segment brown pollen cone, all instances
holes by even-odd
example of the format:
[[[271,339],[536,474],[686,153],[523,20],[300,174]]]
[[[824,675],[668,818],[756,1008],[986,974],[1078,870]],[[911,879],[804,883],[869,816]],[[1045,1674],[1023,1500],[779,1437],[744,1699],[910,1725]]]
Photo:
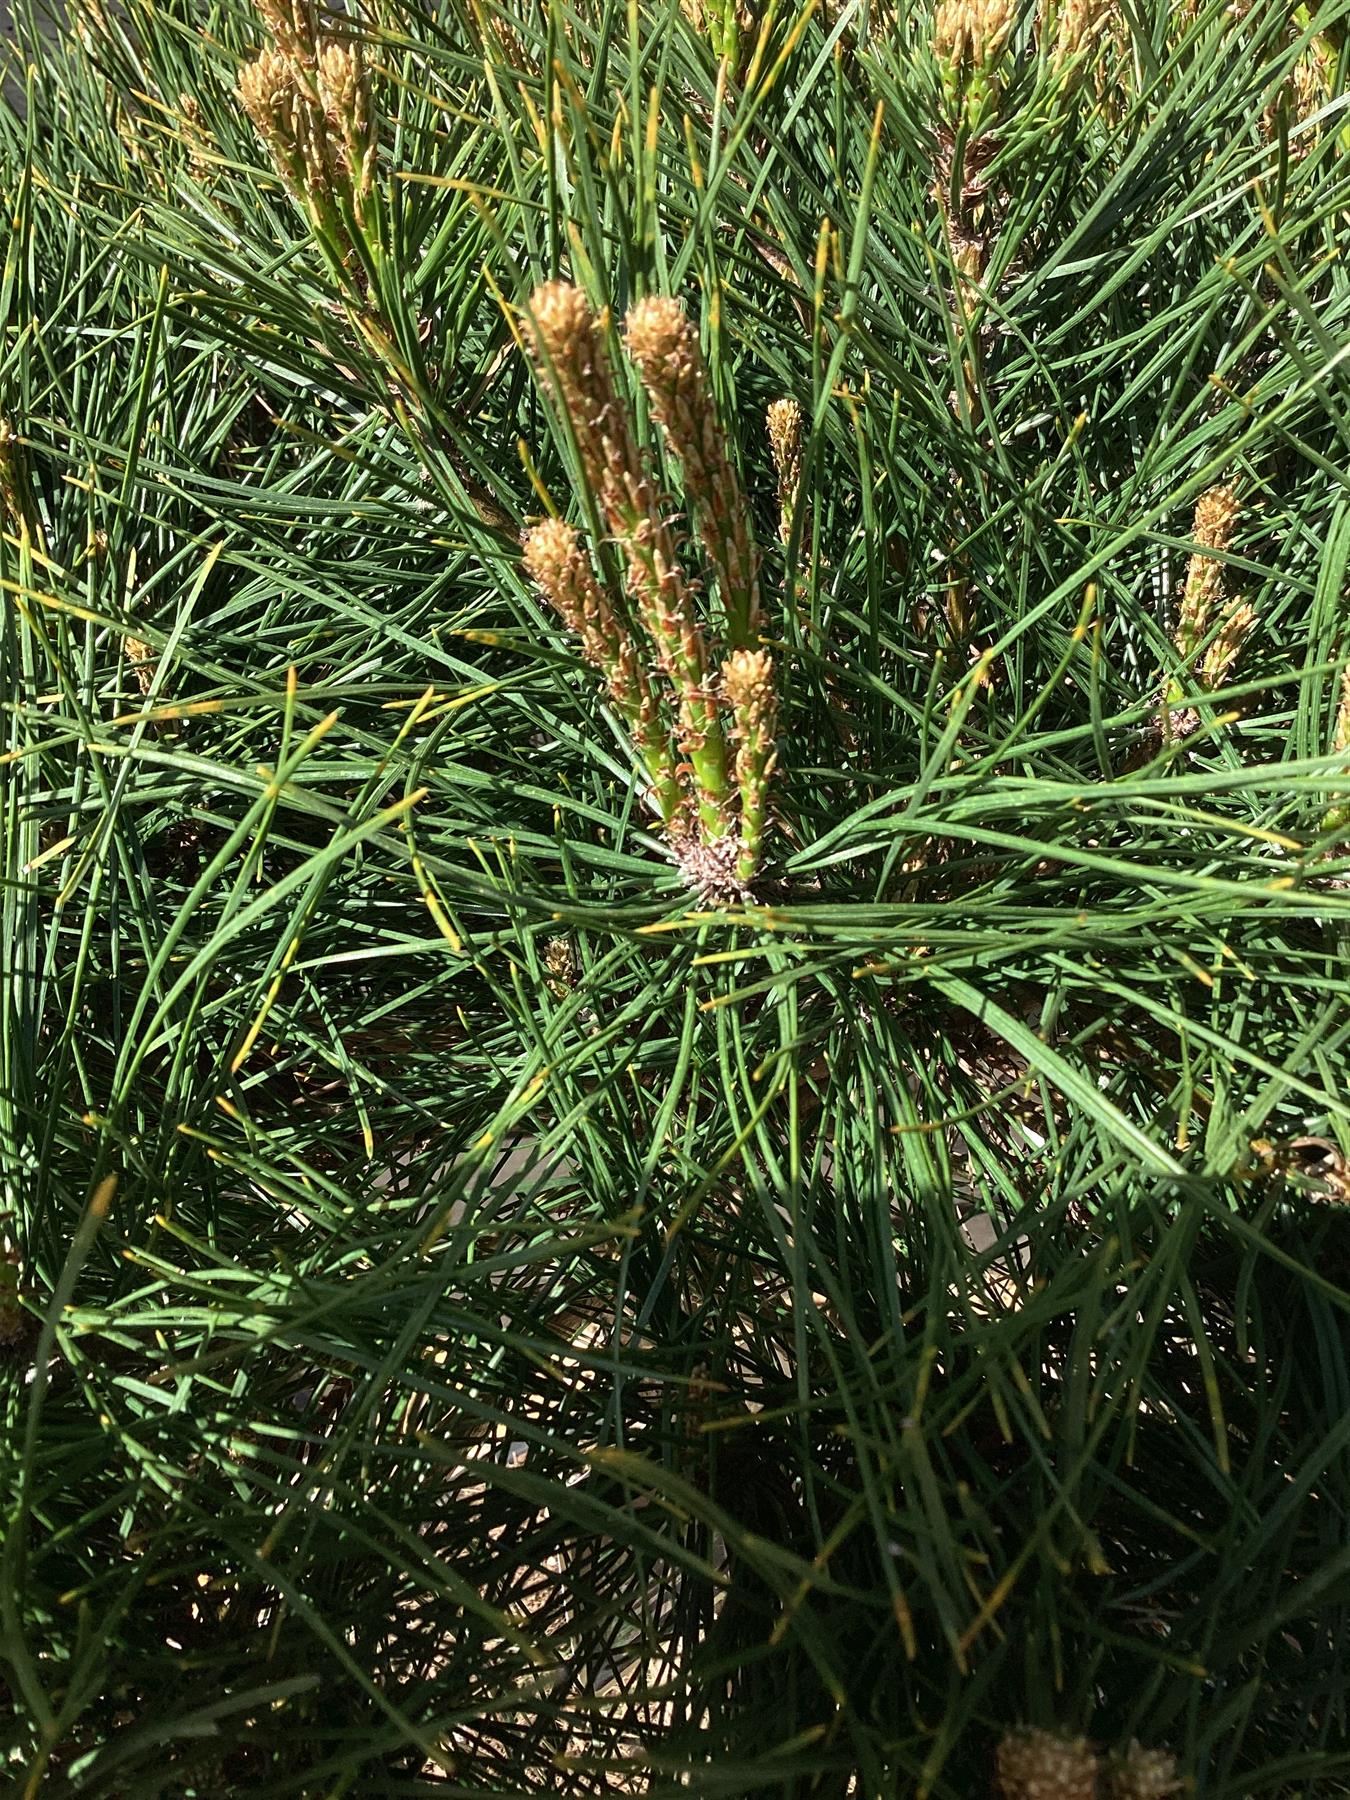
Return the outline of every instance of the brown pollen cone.
[[[1086,1739],[1065,1737],[1049,1731],[1029,1729],[1007,1733],[997,1750],[997,1790],[1004,1800],[1097,1800],[1099,1761]]]
[[[1148,1749],[1132,1741],[1123,1754],[1113,1759],[1108,1769],[1105,1791],[1106,1800],[1167,1800],[1179,1793],[1183,1785],[1174,1755],[1164,1750]]]
[[[794,515],[800,495],[803,466],[804,418],[801,406],[793,398],[783,398],[770,403],[766,410],[766,426],[778,484],[779,524],[779,540],[786,544],[790,539]],[[804,518],[801,535],[803,541],[808,537],[810,518]]]

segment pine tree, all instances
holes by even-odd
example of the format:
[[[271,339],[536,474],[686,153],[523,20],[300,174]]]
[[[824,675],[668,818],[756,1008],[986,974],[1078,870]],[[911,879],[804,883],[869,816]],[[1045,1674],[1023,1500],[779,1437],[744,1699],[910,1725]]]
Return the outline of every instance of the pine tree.
[[[0,659],[3,663],[0,1087],[0,1632],[5,1766],[22,1796],[901,1796],[1338,1794],[1350,1779],[1346,1642],[1350,815],[1346,0],[883,3],[457,0],[453,5],[74,0],[55,26],[23,3],[0,110]]]

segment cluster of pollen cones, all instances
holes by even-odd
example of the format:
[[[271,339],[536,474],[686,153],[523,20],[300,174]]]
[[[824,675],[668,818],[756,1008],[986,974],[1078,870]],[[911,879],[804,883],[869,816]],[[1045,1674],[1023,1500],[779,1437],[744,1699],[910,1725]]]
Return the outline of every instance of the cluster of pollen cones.
[[[600,676],[625,729],[672,854],[692,887],[712,901],[748,896],[762,862],[777,749],[778,705],[774,656],[761,640],[760,562],[744,492],[717,413],[697,331],[677,299],[657,296],[638,301],[625,319],[624,346],[646,392],[650,411],[682,471],[688,513],[717,608],[699,606],[704,584],[692,579],[607,347],[605,324],[576,285],[553,281],[535,290],[525,318],[526,338],[540,381],[574,453],[577,471],[596,520],[618,554],[622,579],[610,585],[577,528],[554,516],[531,528],[524,540],[524,567]],[[801,414],[792,402],[778,402],[773,416],[773,448],[781,484],[800,468]]]

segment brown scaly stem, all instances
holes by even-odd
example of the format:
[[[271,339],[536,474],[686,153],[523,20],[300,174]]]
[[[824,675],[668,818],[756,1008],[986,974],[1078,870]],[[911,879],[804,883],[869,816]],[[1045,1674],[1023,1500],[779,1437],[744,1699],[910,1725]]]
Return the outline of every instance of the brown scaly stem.
[[[639,371],[656,419],[683,468],[687,498],[716,578],[726,615],[728,643],[732,649],[755,643],[761,625],[757,551],[748,527],[749,510],[713,402],[711,385],[696,331],[678,300],[658,296],[641,300],[628,312],[625,329],[626,346]]]
[[[676,824],[684,802],[660,706],[630,632],[614,610],[595,577],[592,566],[575,529],[560,519],[546,519],[526,533],[522,556],[527,572],[570,630],[579,637],[583,656],[604,678],[615,705],[627,725],[649,781],[655,806],[667,828]]]

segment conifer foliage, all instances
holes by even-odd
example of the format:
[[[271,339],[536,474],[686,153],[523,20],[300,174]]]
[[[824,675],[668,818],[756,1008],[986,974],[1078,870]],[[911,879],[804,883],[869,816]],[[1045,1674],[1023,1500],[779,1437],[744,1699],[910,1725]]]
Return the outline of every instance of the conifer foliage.
[[[22,0],[0,108],[0,1402],[0,1757],[25,1798],[416,1795],[1155,1800],[1334,1794],[1350,1785],[1350,985],[1349,0],[444,0],[71,0],[54,23]]]

